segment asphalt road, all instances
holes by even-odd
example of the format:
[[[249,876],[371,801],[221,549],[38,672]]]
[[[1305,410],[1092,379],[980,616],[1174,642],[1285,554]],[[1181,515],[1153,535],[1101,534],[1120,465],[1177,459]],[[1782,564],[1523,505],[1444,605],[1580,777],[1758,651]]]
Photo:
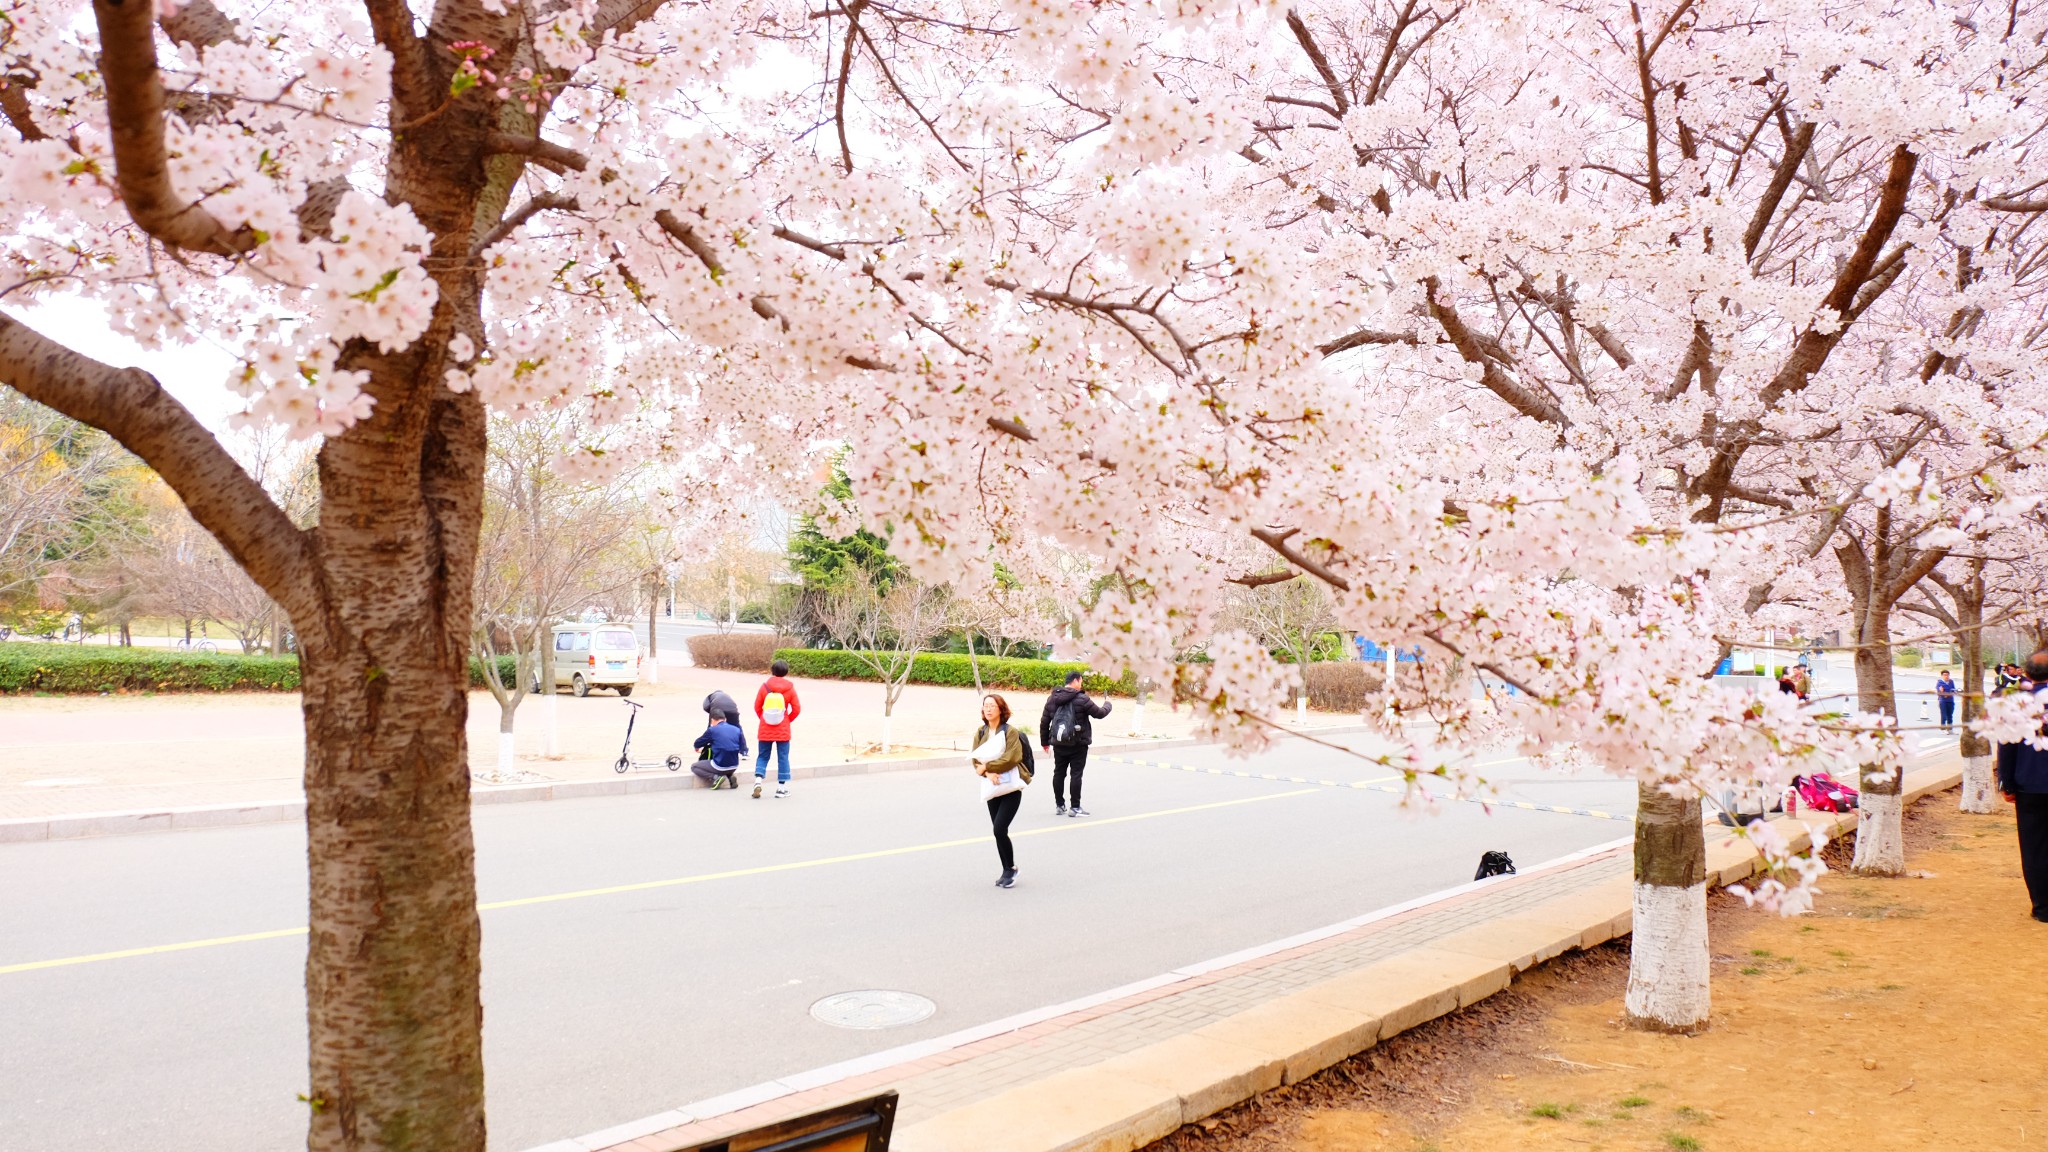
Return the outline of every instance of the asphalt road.
[[[1507,762],[1486,769],[1506,798],[1610,811],[1614,820],[1450,801],[1420,815],[1362,784],[1385,774],[1355,758],[1294,740],[1248,763],[1203,748],[1121,755],[1181,765],[1180,769],[1097,760],[1088,774],[1087,820],[1055,819],[1045,768],[1018,821],[1019,886],[995,890],[998,867],[974,781],[964,769],[802,781],[790,801],[698,792],[484,807],[476,818],[485,937],[486,1041],[492,1147],[511,1151],[618,1123],[755,1083],[1093,993],[1466,882],[1482,850],[1503,848],[1526,866],[1628,835],[1633,789],[1623,781],[1562,779]],[[292,1147],[302,1141],[305,1046],[303,1030],[303,830],[290,825],[0,846],[0,1145],[53,1152],[121,1145],[165,1151]],[[920,1025],[884,1031],[846,1031],[812,1020],[808,1007],[830,993],[869,988],[902,989],[935,999],[939,1011]],[[11,971],[9,966],[200,941],[197,947]]]

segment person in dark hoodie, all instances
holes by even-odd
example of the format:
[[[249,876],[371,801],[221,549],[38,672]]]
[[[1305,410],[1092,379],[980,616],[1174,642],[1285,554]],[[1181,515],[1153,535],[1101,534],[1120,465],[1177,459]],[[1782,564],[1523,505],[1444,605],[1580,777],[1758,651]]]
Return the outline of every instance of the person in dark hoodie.
[[[1083,690],[1084,673],[1075,670],[1067,676],[1065,684],[1050,695],[1042,714],[1039,732],[1041,746],[1054,756],[1053,790],[1059,816],[1080,817],[1090,814],[1081,806],[1082,779],[1092,738],[1091,719],[1107,718],[1111,710],[1110,702],[1094,703]],[[1071,793],[1065,789],[1071,778]]]
[[[2048,751],[2037,750],[2023,741],[1998,745],[1996,755],[1997,786],[2007,802],[2015,805],[2022,875],[2030,897],[2032,918],[2048,924]],[[2030,655],[2025,668],[2025,678],[2035,684],[2036,698],[2048,703],[2048,666],[2048,649]]]

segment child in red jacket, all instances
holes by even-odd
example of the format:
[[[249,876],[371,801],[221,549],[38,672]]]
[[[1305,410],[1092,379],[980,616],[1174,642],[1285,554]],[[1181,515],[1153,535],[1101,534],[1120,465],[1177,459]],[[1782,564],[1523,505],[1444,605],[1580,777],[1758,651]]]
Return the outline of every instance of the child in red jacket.
[[[785,798],[789,795],[791,724],[800,713],[800,703],[793,683],[787,679],[788,667],[786,662],[778,660],[773,663],[770,676],[757,691],[754,708],[758,721],[756,778],[752,796],[758,798],[762,797],[771,748],[775,751],[778,765],[778,786],[774,797]]]

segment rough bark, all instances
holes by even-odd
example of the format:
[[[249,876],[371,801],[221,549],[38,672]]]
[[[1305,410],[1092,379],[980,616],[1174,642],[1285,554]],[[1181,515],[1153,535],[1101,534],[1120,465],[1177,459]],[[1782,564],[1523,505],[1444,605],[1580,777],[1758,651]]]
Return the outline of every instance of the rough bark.
[[[1691,1033],[1707,1026],[1711,1007],[1705,897],[1705,841],[1702,806],[1696,797],[1674,796],[1655,784],[1643,783],[1639,783],[1634,852],[1633,926],[1625,1011],[1630,1026],[1644,1030]]]

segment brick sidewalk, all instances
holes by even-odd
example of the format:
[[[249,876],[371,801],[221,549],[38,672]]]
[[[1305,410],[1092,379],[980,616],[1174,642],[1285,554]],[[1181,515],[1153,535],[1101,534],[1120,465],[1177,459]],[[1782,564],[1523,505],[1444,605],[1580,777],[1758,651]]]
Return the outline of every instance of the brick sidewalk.
[[[1081,1068],[1181,1036],[1367,964],[1422,947],[1513,912],[1627,881],[1631,859],[1627,845],[1615,845],[1547,870],[1494,880],[1366,917],[1301,943],[1286,941],[1269,954],[1186,968],[1131,990],[1118,990],[1105,1002],[1075,1006],[1042,1019],[1020,1018],[773,1082],[583,1137],[548,1144],[531,1152],[662,1152],[888,1088],[901,1093],[896,1131],[1064,1070]]]

